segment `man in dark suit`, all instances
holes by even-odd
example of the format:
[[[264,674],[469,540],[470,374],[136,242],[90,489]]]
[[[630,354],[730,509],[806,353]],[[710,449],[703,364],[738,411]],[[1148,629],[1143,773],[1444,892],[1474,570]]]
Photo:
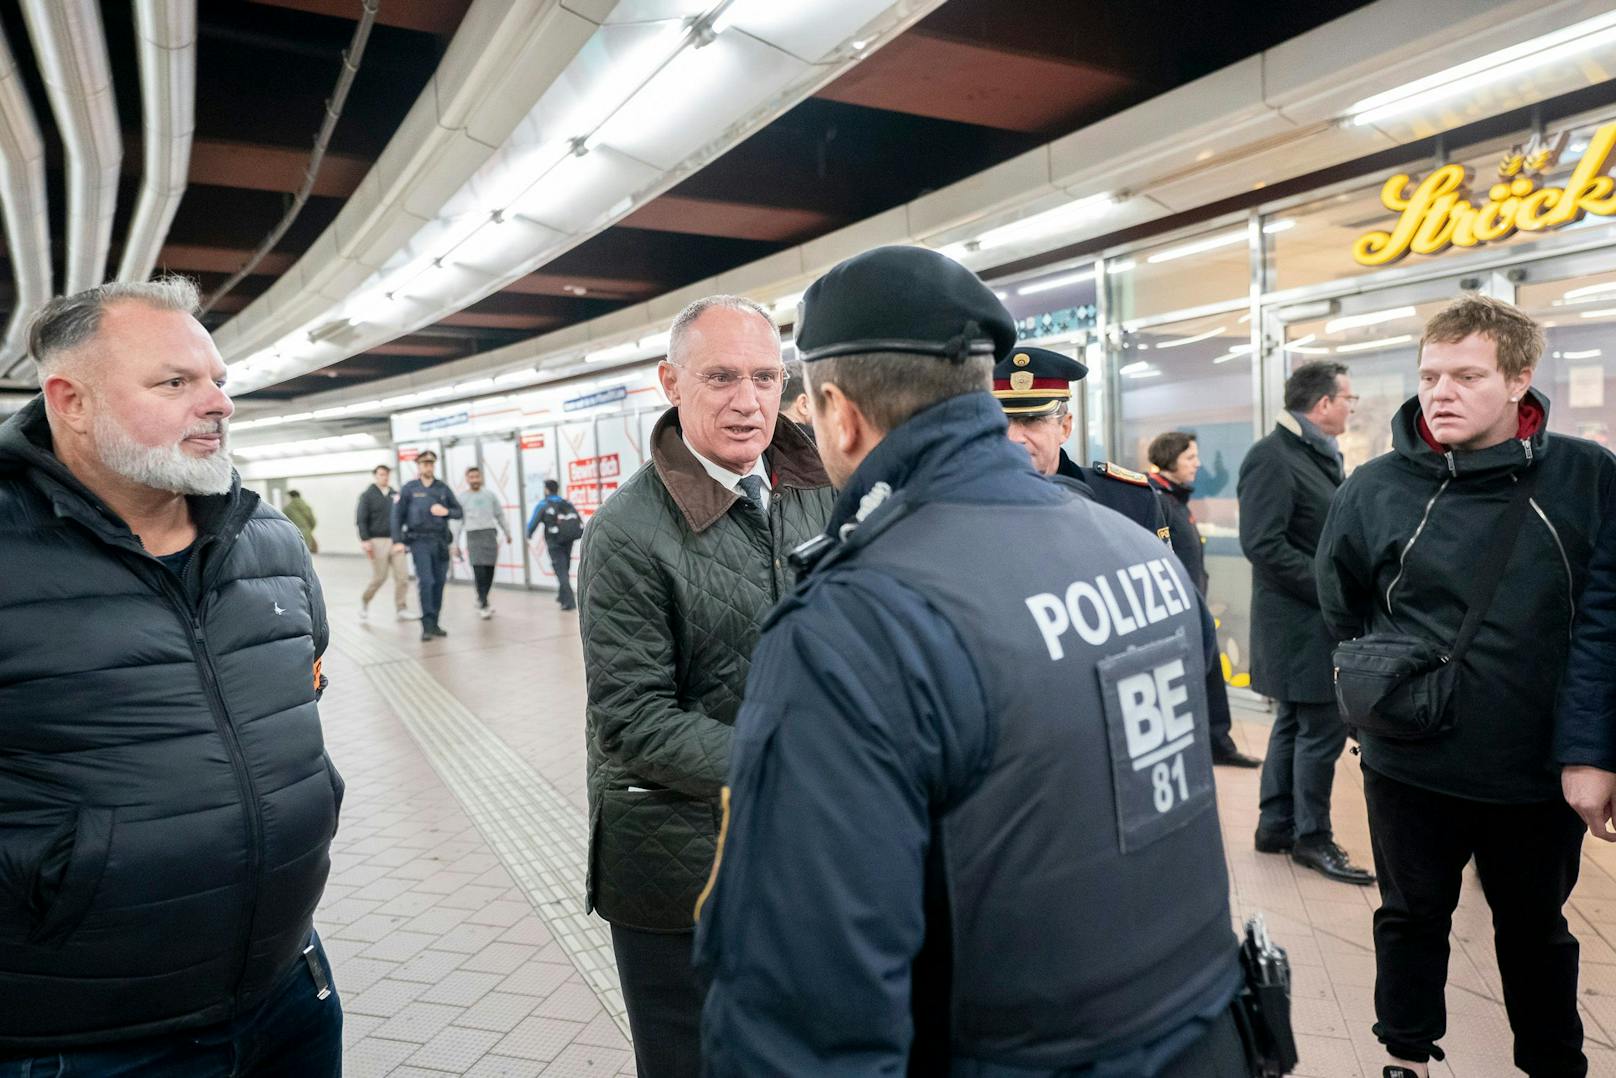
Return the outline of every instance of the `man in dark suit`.
[[[1350,863],[1347,853],[1334,841],[1330,818],[1330,799],[1336,763],[1348,734],[1334,703],[1331,655],[1335,642],[1321,617],[1313,560],[1333,495],[1345,477],[1336,438],[1345,431],[1356,402],[1345,365],[1321,360],[1298,367],[1285,383],[1284,406],[1273,431],[1254,445],[1241,465],[1238,481],[1241,547],[1252,566],[1251,643],[1253,689],[1276,701],[1277,710],[1262,771],[1256,847],[1260,852],[1290,852],[1293,860],[1335,880],[1362,885],[1375,882],[1371,873]]]

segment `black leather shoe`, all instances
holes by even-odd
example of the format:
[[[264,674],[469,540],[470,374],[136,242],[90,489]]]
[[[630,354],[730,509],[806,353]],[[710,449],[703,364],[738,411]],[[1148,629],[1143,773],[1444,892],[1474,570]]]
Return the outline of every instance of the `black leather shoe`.
[[[431,626],[430,631],[431,635],[435,637],[447,637],[449,634],[434,621]]]
[[[1291,835],[1265,832],[1259,828],[1255,833],[1254,846],[1258,852],[1267,853],[1286,853],[1292,850],[1294,843]]]
[[[1249,769],[1261,768],[1262,763],[1261,759],[1241,753],[1237,749],[1225,752],[1213,752],[1213,765]]]
[[[421,633],[421,641],[429,641],[435,638],[429,625],[423,625]]]
[[[1296,863],[1314,869],[1331,880],[1363,886],[1374,884],[1376,880],[1373,874],[1364,869],[1351,864],[1345,851],[1334,842],[1317,844],[1297,845],[1293,848],[1291,856]]]

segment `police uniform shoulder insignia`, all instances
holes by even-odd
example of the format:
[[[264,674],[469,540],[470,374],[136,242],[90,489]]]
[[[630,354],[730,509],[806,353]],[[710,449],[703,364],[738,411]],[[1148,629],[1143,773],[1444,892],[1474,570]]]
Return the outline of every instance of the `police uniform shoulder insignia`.
[[[1148,477],[1141,473],[1107,461],[1096,461],[1093,465],[1094,470],[1101,475],[1135,485],[1148,488],[1150,484]]]
[[[1165,526],[1157,529],[1157,538],[1163,541],[1170,541],[1171,535],[1170,528]]]

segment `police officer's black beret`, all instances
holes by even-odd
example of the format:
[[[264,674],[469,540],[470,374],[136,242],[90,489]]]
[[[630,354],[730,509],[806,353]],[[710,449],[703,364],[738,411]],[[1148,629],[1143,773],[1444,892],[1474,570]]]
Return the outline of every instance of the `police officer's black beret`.
[[[1071,383],[1085,378],[1089,370],[1081,362],[1049,349],[1025,346],[1018,346],[994,367],[992,394],[999,399],[1007,415],[1036,416],[1054,413],[1072,396]]]
[[[970,354],[1001,356],[1015,344],[1016,332],[1013,318],[994,294],[973,272],[939,252],[915,246],[885,246],[860,254],[837,265],[809,287],[799,305],[795,343],[803,362],[850,354],[893,352],[939,356],[959,360]]]

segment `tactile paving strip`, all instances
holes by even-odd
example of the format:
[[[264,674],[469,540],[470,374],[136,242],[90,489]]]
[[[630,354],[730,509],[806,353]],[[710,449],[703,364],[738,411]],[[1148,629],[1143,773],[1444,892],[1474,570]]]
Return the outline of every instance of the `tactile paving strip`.
[[[459,802],[626,1038],[629,1030],[607,924],[581,910],[588,849],[588,823],[575,807],[416,662],[374,636],[333,625],[337,645],[350,659],[361,663],[368,677],[404,724],[442,780]]]

